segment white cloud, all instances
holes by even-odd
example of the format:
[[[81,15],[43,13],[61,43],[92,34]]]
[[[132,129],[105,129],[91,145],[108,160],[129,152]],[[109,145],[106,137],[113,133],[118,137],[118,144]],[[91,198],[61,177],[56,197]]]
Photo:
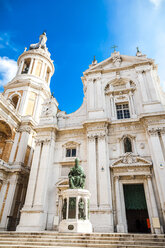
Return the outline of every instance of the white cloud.
[[[164,0],[151,0],[149,1],[155,5],[155,7],[159,7],[160,5]]]
[[[0,86],[2,86],[6,84],[16,75],[17,69],[17,62],[14,60],[10,59],[7,57],[0,57]]]
[[[7,32],[3,33],[0,33],[0,49],[9,48],[16,52],[17,52],[17,49],[11,40],[11,34]]]

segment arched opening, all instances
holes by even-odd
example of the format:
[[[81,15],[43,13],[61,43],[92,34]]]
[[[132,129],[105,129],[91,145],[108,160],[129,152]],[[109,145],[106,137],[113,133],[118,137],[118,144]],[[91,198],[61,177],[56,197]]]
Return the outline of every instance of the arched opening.
[[[31,59],[27,59],[24,61],[23,70],[22,68],[22,73],[20,74],[27,74],[29,70],[30,64]]]
[[[16,96],[13,96],[11,101],[13,106],[14,106],[15,110],[17,108],[18,100],[19,100],[19,96],[18,95],[14,95]]]
[[[132,143],[130,138],[126,137],[125,139],[124,137],[124,150],[125,154],[127,152],[132,152]]]
[[[5,160],[3,161],[8,162],[9,157],[12,146],[12,143],[8,142],[8,141],[12,139],[12,133],[11,129],[7,123],[1,120],[0,121],[0,159]]]
[[[48,67],[46,73],[45,80],[48,84],[49,81],[50,73],[51,72],[49,67]]]

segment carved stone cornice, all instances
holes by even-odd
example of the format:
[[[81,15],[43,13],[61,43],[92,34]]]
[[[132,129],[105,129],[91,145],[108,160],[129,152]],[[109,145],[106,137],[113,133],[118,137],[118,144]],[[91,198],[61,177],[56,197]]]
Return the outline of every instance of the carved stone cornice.
[[[35,142],[36,146],[42,145],[41,144],[42,142],[45,146],[46,145],[50,143],[52,139],[51,138],[47,138],[45,139],[36,139]]]
[[[30,134],[32,129],[31,127],[27,126],[22,126],[16,129],[17,132],[26,132]]]
[[[99,131],[95,132],[89,133],[87,135],[88,139],[93,139],[97,138],[101,139],[105,137],[107,132],[105,131]]]
[[[156,136],[159,134],[157,133],[165,134],[165,127],[150,127],[152,128],[148,128],[148,134],[151,136]]]

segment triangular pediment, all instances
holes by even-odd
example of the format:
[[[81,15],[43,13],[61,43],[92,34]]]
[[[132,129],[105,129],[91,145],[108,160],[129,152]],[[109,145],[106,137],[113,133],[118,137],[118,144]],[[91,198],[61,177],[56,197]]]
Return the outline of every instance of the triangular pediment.
[[[132,153],[127,153],[125,154],[118,159],[112,163],[111,167],[129,166],[151,166],[152,164],[152,162],[143,158]]]
[[[149,59],[144,56],[139,56],[141,57],[135,56],[120,55],[119,53],[115,56],[113,55],[107,59],[101,62],[94,65],[91,65],[90,68],[85,71],[85,73],[99,71],[99,70],[104,71],[106,71],[119,68],[130,67],[146,63],[153,63],[153,60],[151,59]]]

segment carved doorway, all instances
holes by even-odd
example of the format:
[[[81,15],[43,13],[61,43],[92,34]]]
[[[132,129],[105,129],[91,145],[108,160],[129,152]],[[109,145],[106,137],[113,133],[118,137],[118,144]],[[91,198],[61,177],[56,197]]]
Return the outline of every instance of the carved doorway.
[[[125,206],[126,210],[126,214],[128,230],[129,233],[149,233],[151,232],[149,218],[148,212],[145,195],[144,188],[143,184],[124,184],[123,186],[124,192]]]

